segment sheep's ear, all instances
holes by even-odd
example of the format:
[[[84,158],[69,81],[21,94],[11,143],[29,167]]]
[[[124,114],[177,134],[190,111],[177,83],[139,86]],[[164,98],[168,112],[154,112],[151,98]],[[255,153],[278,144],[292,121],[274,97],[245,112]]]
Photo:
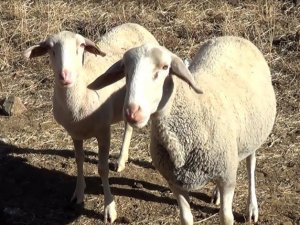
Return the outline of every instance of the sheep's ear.
[[[172,60],[171,65],[170,72],[178,77],[190,85],[196,93],[201,94],[204,92],[199,88],[198,88],[192,75],[184,63],[179,57],[174,54],[172,56]]]
[[[85,42],[84,47],[85,50],[93,54],[102,56],[102,57],[106,56],[106,53],[105,53],[99,49],[99,47],[92,41],[86,38],[84,38]]]
[[[41,56],[46,54],[51,47],[51,46],[47,41],[43,41],[45,42],[42,42],[37,45],[35,45],[25,50],[23,54],[24,56],[25,57],[29,59],[32,58]]]
[[[105,73],[101,75],[95,80],[90,84],[89,83],[88,88],[94,90],[98,90],[103,88],[118,81],[124,77],[125,76],[124,69],[124,65],[123,60],[119,60],[110,67]]]

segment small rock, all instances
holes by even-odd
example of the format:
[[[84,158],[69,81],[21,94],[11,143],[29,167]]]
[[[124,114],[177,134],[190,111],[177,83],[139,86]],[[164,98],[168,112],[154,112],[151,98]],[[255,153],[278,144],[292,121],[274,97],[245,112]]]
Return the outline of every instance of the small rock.
[[[26,111],[27,110],[26,108],[19,97],[11,96],[10,96],[3,99],[0,102],[0,107],[1,111],[0,113],[6,116],[19,115]]]
[[[142,184],[138,182],[134,182],[133,187],[134,188],[142,189],[143,187],[143,185]]]
[[[1,144],[5,144],[9,145],[10,144],[10,140],[9,139],[4,137],[0,137],[0,147],[1,145]]]

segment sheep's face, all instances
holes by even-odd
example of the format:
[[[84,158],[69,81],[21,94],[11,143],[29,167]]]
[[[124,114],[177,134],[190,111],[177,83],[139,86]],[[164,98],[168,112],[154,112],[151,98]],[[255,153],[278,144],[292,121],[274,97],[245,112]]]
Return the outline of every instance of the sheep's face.
[[[97,54],[104,56],[105,54],[99,50],[93,42],[89,40],[78,34],[73,33],[68,31],[63,31],[55,35],[50,36],[44,41],[38,44],[27,49],[24,53],[25,57],[30,58],[40,56],[49,53],[50,57],[50,64],[53,71],[54,71],[56,84],[63,87],[72,87],[76,82],[78,75],[82,68],[84,63],[84,49],[92,53]]]
[[[126,120],[132,125],[138,127],[142,127],[146,125],[151,115],[152,114],[157,111],[160,102],[162,97],[164,81],[169,74],[172,58],[170,52],[163,48],[158,46],[144,45],[143,47],[135,48],[130,50],[124,55],[123,60],[126,77],[127,88],[124,106],[124,115]]]
[[[81,35],[75,34],[69,35],[69,32],[65,33],[62,33],[49,39],[52,47],[48,50],[50,57],[50,64],[55,75],[55,82],[65,87],[71,87],[76,81],[79,72],[82,68],[83,63],[84,45],[84,39]]]
[[[176,76],[185,82],[197,93],[202,93],[195,82],[193,76],[180,58],[163,47],[158,45],[146,44],[129,50],[124,55],[122,59],[113,64],[107,71],[90,84],[88,85],[88,89],[97,90],[116,82],[121,79],[126,75],[126,95],[123,109],[125,120],[135,127],[142,127],[146,125],[149,119],[152,114],[163,109],[171,95],[173,88],[171,74]]]

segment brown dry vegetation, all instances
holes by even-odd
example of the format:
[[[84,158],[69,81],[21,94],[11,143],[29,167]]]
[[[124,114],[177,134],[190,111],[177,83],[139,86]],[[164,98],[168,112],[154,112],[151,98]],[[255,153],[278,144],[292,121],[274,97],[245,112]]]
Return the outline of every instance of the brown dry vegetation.
[[[85,169],[87,177],[87,184],[85,205],[81,207],[72,207],[68,202],[75,186],[75,177],[76,173],[71,140],[64,130],[56,124],[52,116],[51,98],[53,83],[53,77],[48,65],[47,57],[26,61],[22,56],[22,50],[42,40],[48,35],[65,29],[77,32],[91,39],[95,40],[116,25],[126,22],[135,22],[144,26],[152,32],[162,44],[184,58],[191,58],[202,43],[210,37],[225,35],[237,35],[252,40],[265,55],[271,68],[278,104],[278,113],[274,129],[266,143],[258,152],[257,179],[257,193],[260,211],[259,224],[300,224],[300,88],[300,8],[293,5],[292,1],[273,0],[239,1],[234,6],[226,1],[208,0],[184,0],[180,1],[164,0],[85,1],[35,0],[0,1],[0,97],[11,95],[19,96],[29,110],[21,116],[0,117],[0,135],[3,142],[0,147],[0,224],[100,224],[103,219],[103,195],[96,168],[96,145],[94,140],[86,141],[86,158]],[[117,224],[179,224],[177,204],[160,175],[152,168],[148,150],[149,145],[148,128],[141,130],[135,130],[131,146],[130,160],[125,171],[120,174],[111,171],[110,180],[117,204],[118,216]],[[192,193],[192,210],[196,224],[218,224],[217,207],[209,203],[209,194],[213,185],[209,184],[197,192]],[[239,172],[234,204],[234,212],[237,223],[244,223],[245,208],[247,196],[247,180],[243,162]],[[123,128],[122,124],[113,125],[113,136],[111,150],[111,161],[118,154]]]

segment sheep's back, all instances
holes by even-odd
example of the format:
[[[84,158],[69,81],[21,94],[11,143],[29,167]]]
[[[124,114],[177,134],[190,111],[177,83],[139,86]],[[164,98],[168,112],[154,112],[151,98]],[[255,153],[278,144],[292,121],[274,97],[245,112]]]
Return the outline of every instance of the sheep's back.
[[[105,72],[111,65],[117,61],[122,58],[124,53],[131,48],[139,46],[145,43],[158,43],[154,36],[146,29],[144,27],[134,23],[126,23],[113,28],[111,31],[110,31],[103,35],[97,43],[97,45],[102,51],[106,53],[106,57],[96,56],[93,54],[86,52],[85,55],[85,67],[89,72],[89,78],[91,82],[97,77]],[[124,85],[124,81],[122,82],[117,82],[114,86],[120,87]]]
[[[221,37],[205,43],[191,63],[190,70],[194,74],[195,78],[204,91],[204,98],[199,97],[201,106],[206,105],[205,92],[211,94],[210,98],[222,99],[213,106],[215,111],[220,113],[218,116],[224,116],[220,109],[220,104],[227,106],[227,120],[234,124],[236,131],[236,138],[239,154],[239,158],[243,159],[257,149],[265,140],[269,134],[273,126],[276,112],[276,103],[274,91],[271,81],[270,71],[266,61],[260,51],[250,41],[236,37]]]

